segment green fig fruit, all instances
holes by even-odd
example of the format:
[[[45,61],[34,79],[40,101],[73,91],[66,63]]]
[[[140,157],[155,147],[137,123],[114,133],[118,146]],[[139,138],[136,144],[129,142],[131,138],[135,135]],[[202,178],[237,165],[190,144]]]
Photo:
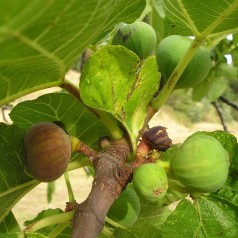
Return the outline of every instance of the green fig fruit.
[[[113,37],[112,42],[113,45],[122,45],[135,53],[142,59],[146,58],[152,54],[155,48],[157,39],[156,34],[154,30],[149,24],[142,22],[135,22],[131,24],[125,24],[121,26]]]
[[[136,192],[146,199],[152,202],[154,202],[158,201],[164,197],[167,191],[168,187],[168,182],[166,173],[164,169],[156,163],[148,163],[142,165],[135,169],[135,170],[133,174],[133,184]]]
[[[170,77],[175,68],[183,57],[190,46],[193,40],[187,37],[176,35],[170,35],[162,40],[157,47],[156,52],[156,57],[158,66],[164,81],[166,83]],[[179,79],[174,89],[182,89],[189,88],[193,87],[205,79],[210,69],[211,63],[210,56],[208,50],[203,46],[199,47],[196,52],[186,67]]]
[[[221,188],[225,183],[228,176],[229,168],[229,157],[227,152],[218,140],[211,136],[198,134],[188,137],[180,147],[179,147],[177,152],[171,159],[171,166],[174,177],[193,192],[198,192],[207,193],[214,192]]]

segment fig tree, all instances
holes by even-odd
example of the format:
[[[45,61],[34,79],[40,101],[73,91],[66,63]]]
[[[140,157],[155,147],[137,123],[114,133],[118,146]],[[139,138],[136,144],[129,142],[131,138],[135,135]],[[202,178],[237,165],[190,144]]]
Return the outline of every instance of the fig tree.
[[[142,59],[146,58],[152,54],[155,48],[157,39],[156,34],[154,30],[149,24],[142,22],[135,22],[131,24],[125,24],[120,27],[113,37],[112,42],[113,45],[122,45],[135,53]]]
[[[214,192],[221,188],[224,185],[228,175],[229,169],[229,158],[227,152],[218,140],[211,136],[198,134],[197,135],[193,135],[187,138],[184,142],[178,149],[175,155],[171,159],[171,166],[174,177],[187,187],[188,187],[191,192],[198,192],[207,193]]]
[[[168,182],[166,173],[162,167],[161,167],[156,163],[148,163],[142,165],[135,169],[135,170],[133,174],[133,184],[135,189],[138,194],[150,201],[153,202],[159,201],[162,197],[163,198],[167,191],[168,187]]]
[[[46,122],[42,122],[32,126],[25,135],[24,142],[28,166],[30,174],[36,179],[42,182],[49,182],[55,180],[61,176],[65,171],[68,165],[71,155],[71,147],[70,138],[63,129],[53,123]]]
[[[158,66],[164,81],[166,83],[174,70],[192,43],[192,39],[182,36],[176,35],[172,35],[165,38],[161,41],[157,47],[156,52],[156,57]],[[204,80],[207,75],[209,71],[211,62],[209,53],[207,49],[203,46],[199,47],[195,54],[183,72],[178,81],[174,89],[179,89],[188,88],[192,87]]]

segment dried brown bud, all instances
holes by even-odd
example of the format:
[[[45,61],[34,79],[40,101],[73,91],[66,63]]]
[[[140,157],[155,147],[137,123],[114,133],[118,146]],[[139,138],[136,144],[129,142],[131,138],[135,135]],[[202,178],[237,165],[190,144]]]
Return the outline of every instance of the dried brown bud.
[[[160,126],[155,126],[157,127],[153,127],[143,133],[142,138],[143,141],[154,149],[160,150],[163,151],[167,150],[172,144],[172,140],[168,137],[168,135],[166,131],[167,128]]]

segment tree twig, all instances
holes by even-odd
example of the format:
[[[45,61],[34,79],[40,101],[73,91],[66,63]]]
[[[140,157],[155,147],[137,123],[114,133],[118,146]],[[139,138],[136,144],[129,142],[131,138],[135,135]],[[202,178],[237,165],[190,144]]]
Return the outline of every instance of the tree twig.
[[[215,102],[210,103],[215,107],[215,108],[217,112],[220,119],[221,123],[223,127],[223,130],[227,132],[228,132],[228,130],[227,126],[225,122],[223,111],[220,105],[216,100]]]
[[[223,102],[230,106],[236,110],[238,110],[238,104],[235,103],[222,96],[220,96],[219,99]]]
[[[117,141],[113,143],[102,151],[97,154],[93,160],[95,171],[95,177],[93,182],[91,191],[87,199],[83,203],[79,204],[76,210],[73,221],[73,227],[72,231],[71,238],[95,238],[102,231],[107,213],[113,202],[117,199],[121,192],[126,186],[131,179],[132,171],[130,167],[125,164],[127,160],[130,150],[127,142],[123,139],[124,140]]]

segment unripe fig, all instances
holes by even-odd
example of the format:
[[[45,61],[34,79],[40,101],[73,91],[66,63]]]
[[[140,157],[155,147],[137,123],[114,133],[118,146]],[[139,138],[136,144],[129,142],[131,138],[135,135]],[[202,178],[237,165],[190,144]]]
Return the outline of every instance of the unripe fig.
[[[133,174],[133,184],[136,191],[139,194],[148,200],[152,202],[154,202],[158,201],[163,198],[167,191],[168,187],[168,182],[166,173],[162,167],[155,163],[148,163],[142,165],[135,169],[135,170]]]
[[[46,122],[42,122],[32,126],[28,131],[25,136],[24,140],[27,162],[30,174],[36,179],[42,182],[50,182],[60,177],[65,171],[68,165],[71,155],[71,147],[70,138],[63,129],[53,123]]]
[[[156,51],[156,57],[158,66],[164,81],[166,83],[174,70],[192,43],[192,39],[182,36],[176,35],[172,35],[163,39],[159,44]],[[183,72],[178,81],[174,89],[179,89],[188,88],[192,87],[204,80],[208,73],[210,69],[211,62],[209,53],[205,47],[201,46],[202,47],[198,48],[195,54]]]
[[[114,36],[112,40],[112,44],[115,45],[122,45],[135,53],[142,59],[146,58],[151,55],[155,48],[157,39],[156,34],[154,30],[149,24],[142,22],[135,22],[131,24],[125,24],[120,27]]]
[[[187,138],[183,144],[179,147],[177,152],[171,159],[171,166],[174,177],[178,180],[184,185],[189,188],[191,192],[200,192],[207,193],[214,192],[221,188],[224,185],[228,175],[229,169],[229,159],[227,151],[223,147],[218,140],[211,136],[205,135],[198,135],[193,135]]]

